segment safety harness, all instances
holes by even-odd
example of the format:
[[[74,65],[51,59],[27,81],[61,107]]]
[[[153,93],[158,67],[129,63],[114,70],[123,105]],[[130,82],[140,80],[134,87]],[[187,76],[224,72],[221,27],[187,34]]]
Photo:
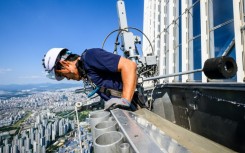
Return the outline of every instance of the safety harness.
[[[103,87],[99,87],[95,85],[87,74],[84,64],[84,60],[87,50],[85,50],[81,56],[81,58],[76,64],[76,66],[79,72],[80,76],[84,78],[84,79],[90,83],[90,84],[94,89],[90,94],[89,92],[88,97],[91,97],[98,91],[104,94],[109,97],[112,96],[116,97],[120,97],[122,96],[122,92],[120,91],[114,90],[116,89],[111,89]]]
[[[122,97],[122,92],[112,89],[109,89],[104,87],[100,87],[100,90],[98,90],[102,93],[103,93],[109,97],[112,96],[118,97]]]
[[[86,81],[87,82],[93,87],[93,91],[87,95],[89,99],[92,96],[99,91],[100,92],[104,94],[109,97],[112,96],[120,98],[122,97],[122,92],[117,90],[104,87],[103,86],[99,87],[95,85],[87,74],[84,64],[84,60],[87,50],[85,50],[81,56],[81,58],[76,64],[77,70],[78,68],[79,73]],[[137,107],[146,108],[145,103],[144,105],[144,100],[141,99],[138,93],[139,92],[135,92],[132,99],[131,104],[128,108],[128,106],[114,104],[110,106],[107,110],[108,111],[117,108],[134,111],[137,110]]]

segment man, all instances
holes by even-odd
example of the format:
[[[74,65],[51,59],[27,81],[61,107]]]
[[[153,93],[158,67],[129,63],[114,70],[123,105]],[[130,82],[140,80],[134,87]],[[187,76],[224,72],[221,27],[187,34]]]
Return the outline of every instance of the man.
[[[85,50],[83,54],[80,56],[71,53],[68,49],[64,48],[53,48],[48,51],[43,60],[43,65],[45,69],[48,73],[48,76],[53,79],[60,80],[64,78],[80,81],[81,80],[88,81],[95,88],[99,90],[95,91],[105,100],[105,110],[108,110],[116,108],[121,108],[125,109],[136,110],[135,105],[131,104],[132,100],[137,104],[138,98],[137,94],[134,95],[136,86],[137,78],[136,72],[137,68],[136,63],[130,60],[125,58],[118,55],[113,54],[102,49],[97,48]]]

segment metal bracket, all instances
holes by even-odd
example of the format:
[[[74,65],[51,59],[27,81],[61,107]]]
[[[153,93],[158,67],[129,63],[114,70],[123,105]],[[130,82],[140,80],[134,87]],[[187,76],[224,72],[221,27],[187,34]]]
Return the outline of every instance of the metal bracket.
[[[124,134],[126,138],[135,152],[138,153],[147,153],[152,152],[156,153],[169,152],[177,152],[186,153],[190,151],[185,148],[186,147],[181,146],[178,142],[174,140],[163,132],[161,131],[155,126],[140,116],[131,112],[119,109],[115,109],[111,111],[111,112],[113,116],[117,122],[120,128],[120,129]]]

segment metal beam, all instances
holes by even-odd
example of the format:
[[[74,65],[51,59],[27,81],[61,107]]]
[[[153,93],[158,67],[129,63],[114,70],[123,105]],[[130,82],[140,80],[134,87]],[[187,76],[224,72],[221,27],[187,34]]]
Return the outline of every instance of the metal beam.
[[[245,46],[245,42],[244,19],[244,4],[243,6],[244,1],[242,0],[233,0],[233,5],[234,23],[235,40],[236,54],[236,60],[238,69],[237,74],[237,82],[244,82],[245,76],[245,55],[244,50]]]
[[[168,46],[168,35],[166,31],[166,30],[168,23],[168,9],[167,4],[168,6],[167,0],[163,0],[160,5],[161,7],[160,27],[160,29],[161,33],[159,34],[160,40],[160,45],[159,62],[159,75],[165,75],[167,72],[167,65],[166,67],[167,62],[166,62]],[[160,81],[162,84],[164,80],[160,80]]]
[[[161,131],[154,125],[141,117],[141,116],[134,113],[119,109],[116,109],[111,111],[112,114],[118,124],[120,129],[123,133],[133,149],[135,153],[147,153],[152,152],[152,153],[173,152],[178,150],[178,151],[183,153],[187,153],[190,151],[181,145],[176,141]]]
[[[193,69],[194,68],[193,63],[193,41],[190,41],[189,43],[189,39],[193,37],[193,20],[191,16],[190,15],[192,11],[193,10],[188,8],[192,5],[192,0],[183,0],[181,1],[182,11],[186,10],[185,11],[185,12],[182,16],[182,25],[181,23],[182,31],[182,71],[188,71]],[[182,82],[186,82],[189,80],[193,80],[193,74],[188,74],[190,75],[183,75],[182,78]]]
[[[144,15],[143,22],[144,22],[143,26],[143,30],[144,32],[150,39],[151,41],[152,36],[151,38],[150,27],[150,15],[151,11],[150,6],[151,1],[147,0],[144,0]],[[147,56],[148,53],[149,55],[152,51],[150,47],[150,45],[146,37],[143,37],[143,56]]]
[[[214,37],[213,33],[214,32],[210,33],[210,29],[212,29],[213,25],[213,11],[212,2],[209,0],[202,0],[200,1],[201,27],[201,59],[202,67],[204,66],[204,62],[208,59],[214,57]],[[202,82],[207,82],[207,77],[202,72]]]
[[[179,21],[174,19],[178,18],[177,17],[179,13],[179,1],[177,0],[172,0],[170,1],[169,2],[169,23],[172,23],[170,27],[169,28],[169,65],[169,72],[167,73],[171,74],[174,73],[179,72],[179,49],[175,47],[179,44],[179,34],[178,25]],[[169,82],[174,82],[178,80],[178,77],[170,77],[169,80]]]
[[[182,75],[191,74],[198,72],[202,72],[202,69],[198,69],[196,70],[192,70],[184,72],[174,73],[160,76],[145,78],[143,78],[143,81],[147,81],[160,79],[173,77]]]

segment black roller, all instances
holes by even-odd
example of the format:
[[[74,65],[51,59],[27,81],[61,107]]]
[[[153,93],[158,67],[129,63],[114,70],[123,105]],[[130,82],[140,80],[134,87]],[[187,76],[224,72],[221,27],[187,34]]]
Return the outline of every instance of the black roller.
[[[237,66],[235,60],[231,57],[224,56],[222,57],[212,58],[205,61],[203,71],[206,76],[211,79],[227,79],[231,78],[235,76],[237,71]]]

